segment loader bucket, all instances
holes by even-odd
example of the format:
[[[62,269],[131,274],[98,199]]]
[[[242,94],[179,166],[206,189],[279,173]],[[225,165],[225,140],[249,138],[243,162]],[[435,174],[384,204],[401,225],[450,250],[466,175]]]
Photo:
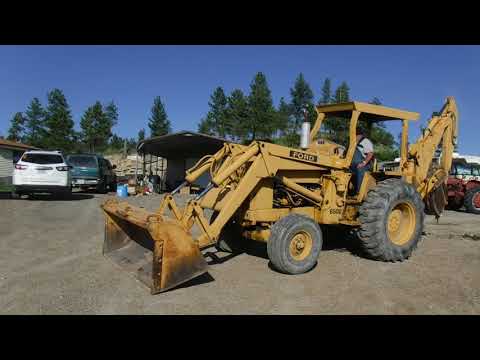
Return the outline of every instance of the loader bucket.
[[[199,248],[192,238],[178,222],[171,220],[163,219],[160,215],[148,212],[143,209],[132,206],[125,202],[119,202],[114,199],[110,199],[101,206],[105,214],[105,237],[103,247],[103,254],[113,262],[132,274],[139,280],[151,289],[153,295],[173,288],[206,272],[208,266]]]

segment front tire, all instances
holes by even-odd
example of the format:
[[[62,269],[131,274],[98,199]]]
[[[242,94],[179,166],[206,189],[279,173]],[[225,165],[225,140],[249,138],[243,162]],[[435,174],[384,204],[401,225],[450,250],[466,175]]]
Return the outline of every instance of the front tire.
[[[361,224],[358,234],[363,249],[367,256],[375,260],[395,262],[409,258],[421,239],[425,214],[423,201],[414,187],[399,179],[389,179],[379,183],[374,189],[368,192],[366,200],[361,206],[359,219]]]
[[[114,182],[110,184],[109,188],[111,192],[116,192],[117,190],[117,184],[118,183]]]
[[[105,179],[103,179],[97,186],[97,192],[103,194],[107,193],[107,189]]]
[[[24,195],[20,192],[12,191],[11,194],[11,198],[14,199],[21,199],[21,196]]]
[[[65,192],[62,193],[62,198],[66,200],[70,200],[72,197],[72,188],[67,189]]]
[[[478,214],[480,214],[480,186],[467,191],[467,192],[464,199],[464,204],[466,208],[469,213]]]
[[[323,241],[322,231],[317,223],[313,220],[305,216],[298,214],[289,214],[276,222],[271,228],[271,234],[267,244],[267,248],[268,256],[274,268],[279,271],[286,274],[299,274],[304,273],[312,269],[317,262],[322,247]]]

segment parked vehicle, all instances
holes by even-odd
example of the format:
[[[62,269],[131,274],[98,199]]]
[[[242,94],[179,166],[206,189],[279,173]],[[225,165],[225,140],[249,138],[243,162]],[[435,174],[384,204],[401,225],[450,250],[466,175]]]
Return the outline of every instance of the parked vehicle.
[[[13,176],[14,196],[20,196],[25,194],[42,193],[60,194],[66,196],[71,195],[71,179],[70,168],[61,153],[57,151],[26,151],[15,165]]]
[[[455,159],[452,166],[447,184],[448,188],[448,207],[454,210],[459,210],[463,205],[468,212],[480,215],[480,164],[469,163],[464,159]]]
[[[95,188],[98,193],[105,193],[109,190],[112,191],[116,191],[117,178],[114,170],[117,166],[112,166],[108,160],[99,155],[93,154],[73,154],[67,156],[67,162],[72,168],[72,187],[84,190]]]

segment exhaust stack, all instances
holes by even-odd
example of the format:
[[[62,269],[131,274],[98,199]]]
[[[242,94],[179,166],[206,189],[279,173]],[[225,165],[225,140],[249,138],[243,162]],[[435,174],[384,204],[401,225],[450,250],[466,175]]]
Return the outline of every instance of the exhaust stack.
[[[311,125],[307,118],[307,113],[305,109],[304,111],[304,122],[302,123],[301,132],[300,148],[304,150],[308,149],[309,144],[310,134],[310,125]]]

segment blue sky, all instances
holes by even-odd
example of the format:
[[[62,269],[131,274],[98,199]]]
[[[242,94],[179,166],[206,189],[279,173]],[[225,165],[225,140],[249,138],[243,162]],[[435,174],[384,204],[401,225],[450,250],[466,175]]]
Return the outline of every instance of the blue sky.
[[[38,97],[45,105],[47,92],[55,87],[63,90],[71,107],[77,128],[83,111],[97,100],[105,103],[113,99],[119,108],[119,123],[113,130],[121,136],[136,137],[140,128],[146,127],[154,96],[161,96],[174,130],[196,130],[199,119],[208,112],[208,99],[216,86],[223,86],[227,93],[237,87],[247,92],[255,72],[265,72],[276,106],[281,96],[289,98],[289,90],[298,74],[302,72],[314,91],[317,101],[324,78],[330,77],[335,88],[343,79],[350,85],[352,98],[361,101],[368,101],[377,95],[385,105],[421,113],[420,121],[413,125],[410,133],[412,141],[417,137],[420,124],[424,124],[433,111],[439,110],[446,96],[452,95],[456,98],[460,114],[460,152],[480,155],[479,134],[480,119],[476,110],[479,101],[480,69],[480,46],[475,46],[0,46],[0,134],[6,135],[10,120],[16,111],[24,111],[33,97]],[[395,127],[391,130],[396,134],[399,128]]]

